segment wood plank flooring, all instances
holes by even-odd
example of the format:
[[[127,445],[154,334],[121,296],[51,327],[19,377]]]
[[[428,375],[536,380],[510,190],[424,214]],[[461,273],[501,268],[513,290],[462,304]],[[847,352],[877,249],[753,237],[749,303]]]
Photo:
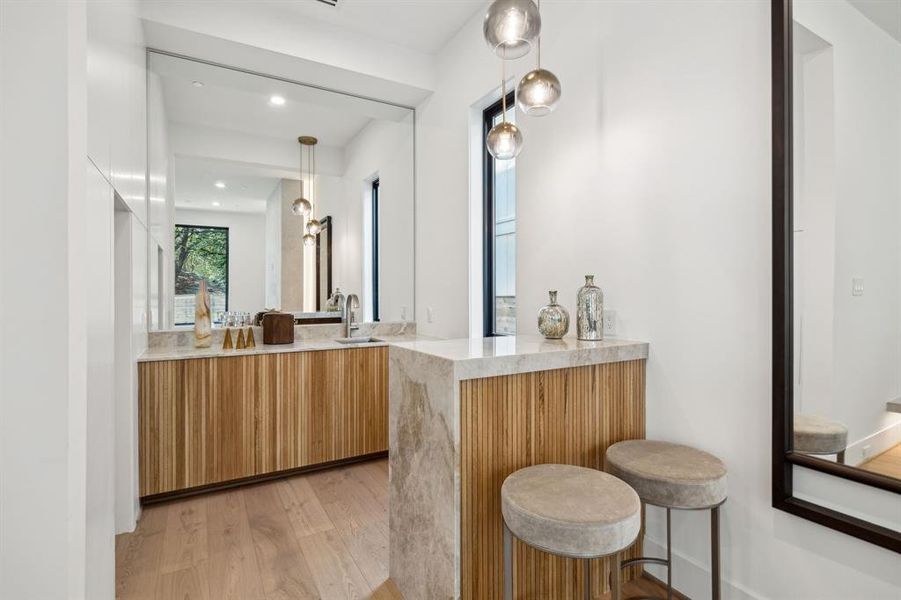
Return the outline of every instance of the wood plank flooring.
[[[116,597],[121,600],[247,600],[354,599],[395,600],[403,598],[388,578],[388,491],[387,460],[383,459],[295,476],[289,478],[147,506],[135,532],[116,536]],[[657,594],[664,592],[657,582],[640,578],[625,587],[626,596]]]
[[[898,444],[864,463],[859,466],[859,468],[884,475],[896,478],[901,480],[901,444]]]

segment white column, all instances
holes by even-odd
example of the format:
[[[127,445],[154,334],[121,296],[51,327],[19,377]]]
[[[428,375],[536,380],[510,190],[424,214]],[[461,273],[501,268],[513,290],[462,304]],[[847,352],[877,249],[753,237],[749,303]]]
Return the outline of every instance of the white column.
[[[86,326],[85,309],[86,81],[86,26],[84,1],[45,1],[37,2],[0,2],[0,266],[0,598],[41,599],[85,598],[86,580]]]

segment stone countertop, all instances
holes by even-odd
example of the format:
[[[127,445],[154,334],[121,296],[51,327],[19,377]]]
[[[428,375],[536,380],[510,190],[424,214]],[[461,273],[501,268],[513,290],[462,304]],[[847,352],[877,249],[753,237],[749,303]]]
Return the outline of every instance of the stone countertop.
[[[295,340],[293,344],[266,345],[259,343],[253,348],[225,350],[215,345],[209,348],[173,347],[149,348],[138,358],[138,362],[147,362],[204,358],[243,356],[284,353],[362,348],[381,347],[400,342],[408,342],[428,339],[414,334],[409,335],[390,335],[376,336],[373,342],[344,344],[332,339],[317,339]]]
[[[485,338],[438,340],[420,339],[394,343],[391,353],[399,358],[405,353],[417,353],[452,366],[456,380],[461,380],[539,371],[648,358],[648,343],[644,342],[616,339],[608,339],[601,341],[580,341],[574,338],[551,340],[535,335],[521,335]]]

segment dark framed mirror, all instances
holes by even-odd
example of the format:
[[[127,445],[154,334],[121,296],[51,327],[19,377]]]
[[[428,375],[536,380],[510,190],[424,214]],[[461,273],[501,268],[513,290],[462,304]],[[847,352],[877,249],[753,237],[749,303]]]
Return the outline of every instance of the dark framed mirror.
[[[333,292],[332,285],[332,237],[333,225],[331,216],[327,216],[321,220],[322,229],[316,237],[316,260],[317,268],[316,291],[316,311],[323,311]]]
[[[901,415],[896,413],[901,387],[901,177],[901,41],[876,14],[868,14],[865,3],[800,0],[772,0],[772,160],[773,376],[772,501],[773,507],[901,553],[901,460],[893,467],[895,452],[901,459]]]

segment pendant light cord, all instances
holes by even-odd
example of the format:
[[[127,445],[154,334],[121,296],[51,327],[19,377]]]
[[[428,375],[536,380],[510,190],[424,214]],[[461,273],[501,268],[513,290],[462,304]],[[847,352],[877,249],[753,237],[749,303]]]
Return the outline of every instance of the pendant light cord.
[[[502,122],[506,124],[506,113],[507,109],[506,104],[506,89],[505,66],[506,61],[505,56],[502,59],[502,99]],[[504,47],[504,56],[506,53],[506,47]]]
[[[541,35],[539,34],[537,38],[537,49],[536,47],[537,55],[537,67],[540,71],[541,65]],[[540,17],[540,10],[541,0],[537,0],[537,7]]]

